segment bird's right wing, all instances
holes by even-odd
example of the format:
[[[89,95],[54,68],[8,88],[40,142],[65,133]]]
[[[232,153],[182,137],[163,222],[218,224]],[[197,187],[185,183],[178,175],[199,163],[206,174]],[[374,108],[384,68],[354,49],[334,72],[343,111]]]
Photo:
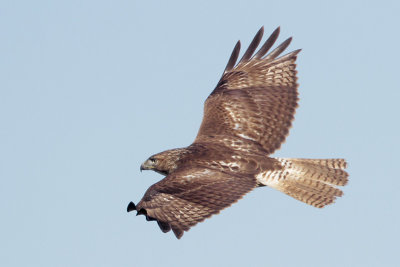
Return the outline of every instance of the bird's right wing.
[[[132,201],[128,206],[128,211],[137,210],[138,214],[144,214],[147,220],[156,220],[163,233],[172,230],[178,239],[193,226],[234,203],[251,190],[256,187],[256,178],[242,177],[206,168],[186,168],[175,171],[159,182],[153,185],[148,189],[140,202],[136,206]]]

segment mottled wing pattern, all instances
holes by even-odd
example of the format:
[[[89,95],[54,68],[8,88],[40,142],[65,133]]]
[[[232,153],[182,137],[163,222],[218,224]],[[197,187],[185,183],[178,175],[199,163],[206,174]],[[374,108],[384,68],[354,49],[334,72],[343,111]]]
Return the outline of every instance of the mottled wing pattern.
[[[296,70],[295,59],[300,50],[294,51],[282,57],[278,57],[290,43],[291,37],[266,56],[265,55],[272,46],[279,35],[279,28],[273,33],[256,54],[252,56],[262,38],[263,30],[262,27],[255,37],[239,63],[235,66],[240,48],[240,42],[236,45],[222,77],[217,86],[205,102],[204,117],[196,141],[197,142],[210,138],[221,136],[221,139],[243,140],[258,143],[267,153],[271,153],[280,147],[287,135],[293,119],[298,100]]]
[[[303,159],[275,158],[281,163],[282,169],[270,170],[259,173],[256,177],[260,183],[276,189],[296,199],[315,207],[321,208],[334,202],[336,198],[342,196],[342,191],[336,187],[347,185],[348,179],[348,173],[344,170],[348,163],[343,159]]]
[[[244,195],[256,187],[256,178],[242,177],[206,168],[193,167],[195,168],[182,168],[172,173],[162,180],[149,188],[142,199],[136,206],[131,202],[128,207],[128,211],[137,210],[138,214],[144,214],[148,220],[156,220],[158,224],[163,232],[173,231],[178,239],[183,235],[184,231],[188,231],[191,227],[236,202]]]

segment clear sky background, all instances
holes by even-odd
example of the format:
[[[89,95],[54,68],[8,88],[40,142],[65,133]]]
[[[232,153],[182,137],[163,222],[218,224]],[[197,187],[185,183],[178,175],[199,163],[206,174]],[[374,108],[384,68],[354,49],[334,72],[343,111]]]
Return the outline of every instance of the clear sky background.
[[[400,211],[399,138],[400,133],[399,16],[400,6],[397,1],[210,1],[77,1],[14,1],[1,1],[0,11],[0,266],[336,266],[399,266]],[[139,171],[139,165],[152,154],[171,148],[186,146],[193,141],[202,118],[203,103],[216,84],[238,38],[245,48],[263,24],[267,35],[281,25],[280,42],[293,35],[293,41],[288,51],[302,47],[298,60],[300,103],[288,140],[274,156],[318,158],[345,157],[349,163],[350,182],[344,189],[345,195],[333,205],[321,210],[306,205],[270,188],[257,189],[233,206],[190,230],[178,241],[172,233],[163,234],[155,223],[125,212],[129,201],[138,202],[147,188],[162,177],[157,173]]]

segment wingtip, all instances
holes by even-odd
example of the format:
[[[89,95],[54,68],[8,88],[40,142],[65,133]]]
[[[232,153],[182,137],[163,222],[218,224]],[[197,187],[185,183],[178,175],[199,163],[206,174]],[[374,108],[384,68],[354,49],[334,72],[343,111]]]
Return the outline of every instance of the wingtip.
[[[297,49],[292,52],[296,55],[302,51],[302,49]]]
[[[263,57],[270,49],[273,45],[277,39],[280,33],[280,26],[278,26],[268,38],[264,43],[257,53],[254,56],[254,58],[259,59]]]
[[[130,202],[127,207],[127,212],[132,212],[130,211],[136,210],[136,207],[134,203],[132,202]]]
[[[147,216],[147,212],[146,209],[142,208],[139,210],[137,210],[137,212],[136,216],[140,215],[144,215]]]
[[[249,61],[252,57],[254,52],[257,48],[261,41],[264,33],[264,27],[262,26],[258,31],[251,42],[249,46],[242,57],[238,64]]]
[[[239,49],[240,51],[241,46],[241,42],[242,41],[238,40],[235,46],[235,49]]]
[[[163,233],[166,233],[170,231],[171,229],[171,228],[170,224],[159,220],[156,220],[158,225],[159,225],[159,227]]]
[[[261,37],[264,33],[264,26],[262,26],[258,31],[256,35],[257,37],[260,33]]]
[[[146,216],[146,220],[149,221],[156,221],[156,219],[147,215]]]
[[[171,227],[173,232],[175,235],[177,239],[181,239],[181,238],[183,235],[184,231],[180,229],[175,227]]]
[[[239,53],[240,52],[241,44],[240,40],[238,40],[232,52],[225,69],[223,73],[224,74],[229,71],[235,66]]]
[[[289,37],[277,47],[267,55],[264,59],[265,60],[273,60],[279,56],[290,44],[293,38],[291,37]]]

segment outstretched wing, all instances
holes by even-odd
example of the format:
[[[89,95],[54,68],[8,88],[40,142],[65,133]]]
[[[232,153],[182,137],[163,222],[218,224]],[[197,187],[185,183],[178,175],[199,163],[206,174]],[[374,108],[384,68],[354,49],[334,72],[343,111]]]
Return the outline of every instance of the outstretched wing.
[[[193,226],[214,214],[234,203],[251,190],[256,187],[256,182],[255,178],[243,177],[233,175],[206,168],[185,168],[172,173],[162,180],[149,188],[140,202],[136,206],[131,202],[128,206],[128,211],[137,210],[138,214],[144,214],[147,220],[156,220],[163,233],[172,230],[178,239]]]
[[[195,143],[219,136],[221,140],[230,140],[234,143],[241,142],[249,143],[253,142],[260,146],[269,154],[279,148],[287,135],[293,119],[298,100],[296,70],[295,59],[300,50],[294,51],[281,57],[277,57],[287,48],[291,41],[290,37],[266,56],[266,54],[276,40],[279,34],[279,28],[277,28],[255,55],[252,56],[262,38],[264,28],[261,28],[237,65],[235,66],[240,50],[240,41],[236,44],[222,77],[217,86],[205,102],[204,117]]]

